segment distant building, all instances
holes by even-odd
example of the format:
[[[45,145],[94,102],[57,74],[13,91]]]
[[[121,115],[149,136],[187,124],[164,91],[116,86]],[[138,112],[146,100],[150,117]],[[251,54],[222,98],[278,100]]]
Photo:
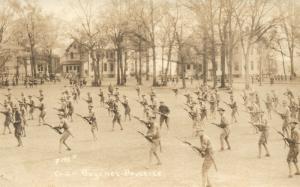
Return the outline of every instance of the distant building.
[[[21,80],[26,76],[32,76],[31,65],[30,61],[31,57],[29,53],[25,51],[22,50],[17,52],[12,53],[8,61],[4,63],[5,64],[0,67],[0,76],[3,77],[7,77],[10,79],[13,77],[18,76]],[[49,71],[53,73],[55,73],[59,72],[59,70],[60,62],[59,64],[60,58],[56,55],[52,55],[51,58],[51,62],[49,57],[45,54],[41,53],[37,53],[35,56],[35,64],[36,72],[37,76],[40,76],[49,75]]]
[[[79,43],[75,41],[73,41],[68,47],[65,51],[64,55],[61,59],[62,73],[65,74],[71,74],[76,75],[80,77],[93,77],[94,73],[94,69],[91,58],[90,59],[89,51]],[[115,50],[111,48],[107,48],[109,49],[98,50],[97,52],[100,56],[99,65],[100,74],[104,77],[113,77],[115,76],[116,66],[115,68],[116,64]]]

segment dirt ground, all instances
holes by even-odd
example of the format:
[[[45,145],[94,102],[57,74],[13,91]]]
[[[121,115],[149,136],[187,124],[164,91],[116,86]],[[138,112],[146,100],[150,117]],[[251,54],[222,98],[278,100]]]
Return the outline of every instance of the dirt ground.
[[[0,186],[60,187],[87,186],[117,186],[136,187],[145,186],[150,187],[154,186],[173,187],[192,187],[201,186],[201,174],[202,158],[176,138],[188,140],[199,146],[199,138],[192,138],[192,122],[183,108],[185,99],[183,95],[187,90],[180,90],[180,94],[176,98],[171,89],[161,88],[155,89],[158,101],[163,100],[171,108],[170,121],[171,128],[168,132],[165,125],[162,130],[162,141],[163,151],[160,155],[162,160],[162,165],[147,167],[149,150],[148,142],[142,136],[138,134],[137,129],[146,132],[145,127],[135,120],[123,122],[124,131],[120,131],[117,125],[114,132],[111,131],[112,120],[105,109],[100,107],[98,89],[89,87],[82,90],[81,97],[85,97],[88,91],[92,93],[99,128],[97,141],[93,141],[89,126],[81,119],[75,116],[71,128],[74,137],[69,138],[68,142],[72,149],[70,152],[64,151],[59,155],[58,151],[59,135],[46,126],[38,126],[37,118],[38,112],[35,113],[35,121],[28,121],[27,137],[23,138],[24,147],[18,149],[16,140],[12,134],[0,135]],[[211,122],[218,122],[219,118],[207,120],[206,133],[211,139],[215,153],[215,158],[218,169],[217,173],[212,167],[209,174],[213,187],[298,187],[300,183],[300,176],[288,177],[288,170],[286,159],[288,149],[284,147],[284,143],[281,137],[274,131],[270,129],[269,147],[271,158],[264,157],[258,160],[258,141],[259,135],[254,133],[253,129],[248,122],[250,117],[243,110],[241,92],[242,85],[235,85],[235,96],[239,103],[239,110],[238,123],[231,125],[231,135],[232,151],[219,152],[220,145],[219,140],[220,129],[208,123]],[[62,83],[55,86],[45,85],[37,88],[29,89],[18,87],[12,91],[14,96],[20,96],[20,92],[37,95],[40,88],[44,90],[46,108],[47,112],[46,121],[53,125],[57,124],[58,118],[53,107],[58,107],[58,99],[64,88]],[[141,117],[143,116],[140,104],[135,101],[136,93],[134,87],[120,87],[120,94],[128,96],[133,115]],[[255,87],[264,98],[266,92],[275,89],[281,97],[287,87],[296,92],[300,92],[300,84],[289,85],[282,85]],[[82,100],[75,107],[75,113],[85,114],[88,112],[86,103]],[[273,119],[268,123],[277,129],[281,129],[281,119],[273,112]],[[222,92],[222,99],[229,102],[229,95]],[[150,87],[143,87],[143,93],[149,93]],[[0,123],[4,121],[4,115],[0,115]],[[4,98],[1,94],[0,101],[3,102]],[[2,94],[7,90],[0,90]]]

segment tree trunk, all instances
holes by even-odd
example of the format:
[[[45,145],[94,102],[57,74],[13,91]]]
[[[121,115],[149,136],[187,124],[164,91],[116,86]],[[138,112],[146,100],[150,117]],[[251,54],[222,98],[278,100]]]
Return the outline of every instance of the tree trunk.
[[[152,52],[153,66],[153,84],[151,85],[156,86],[157,86],[156,75],[156,51],[155,46],[152,46]]]
[[[245,89],[248,90],[249,90],[250,86],[250,82],[249,69],[249,51],[248,49],[245,55],[245,63],[244,67],[245,73]]]
[[[161,75],[163,75],[164,69],[164,46],[162,46],[162,52],[161,56],[162,64]]]
[[[140,45],[139,48],[139,85],[142,85],[142,50]]]
[[[294,69],[294,53],[293,49],[290,49],[290,61],[291,71],[291,75],[290,79],[293,80],[296,76]]]
[[[203,75],[202,73],[203,77],[203,84],[206,84],[207,82],[207,75],[208,71],[207,62],[207,39],[208,38],[204,37],[203,42]]]
[[[145,51],[146,59],[146,79],[148,82],[149,78],[149,52],[147,47],[146,49],[146,53]]]
[[[30,58],[31,62],[31,73],[34,78],[36,78],[36,64],[35,59],[34,48],[35,47],[31,46],[31,60]]]
[[[120,85],[120,67],[119,69],[120,63],[120,59],[119,48],[117,48],[117,85]]]
[[[119,58],[120,62],[120,71],[121,75],[119,76],[121,76],[121,80],[120,85],[124,85],[124,73],[123,68],[124,70],[123,65],[123,61],[122,63],[123,59],[123,54],[122,53],[123,51],[121,47],[120,49],[120,60]]]
[[[225,57],[226,57],[225,45],[224,40],[221,45],[221,74],[222,72],[221,77],[221,86],[219,87],[223,88],[227,87],[226,86],[225,79],[226,81],[226,74],[225,69],[226,63],[225,59],[226,61]]]

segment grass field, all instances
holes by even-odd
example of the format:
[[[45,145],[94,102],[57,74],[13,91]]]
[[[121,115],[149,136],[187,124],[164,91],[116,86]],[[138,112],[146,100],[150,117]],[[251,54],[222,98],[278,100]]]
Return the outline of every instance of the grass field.
[[[144,127],[135,120],[123,122],[124,131],[120,131],[117,125],[114,132],[111,131],[111,119],[104,108],[100,107],[98,92],[98,88],[87,87],[82,90],[81,97],[86,97],[86,92],[92,92],[97,120],[100,128],[97,142],[93,141],[89,126],[81,119],[75,116],[70,128],[75,138],[69,138],[68,142],[73,150],[69,152],[65,151],[60,154],[58,152],[59,135],[45,126],[38,126],[37,118],[38,112],[35,112],[35,121],[28,121],[27,137],[23,138],[24,147],[16,148],[17,142],[13,135],[0,135],[0,186],[47,186],[51,187],[96,186],[116,186],[137,187],[141,186],[186,187],[201,186],[201,174],[202,158],[176,138],[187,139],[199,146],[199,139],[191,137],[192,131],[192,122],[183,109],[185,98],[182,94],[188,90],[180,90],[180,94],[176,98],[170,89],[160,88],[156,89],[158,101],[163,100],[171,108],[170,121],[171,128],[168,132],[165,126],[162,130],[162,141],[163,151],[160,155],[163,165],[147,168],[149,146],[145,139],[137,133],[137,130],[146,131]],[[284,147],[283,139],[274,131],[270,130],[269,147],[271,158],[257,159],[259,136],[247,122],[249,118],[248,114],[240,110],[237,124],[231,124],[231,137],[232,151],[219,152],[220,145],[219,140],[220,129],[208,124],[213,121],[218,122],[219,118],[215,120],[208,119],[206,127],[206,133],[210,138],[213,144],[218,171],[210,169],[210,177],[214,187],[298,187],[300,183],[300,176],[288,177],[288,170],[286,159],[288,149]],[[64,88],[62,84],[54,86],[45,85],[34,89],[17,88],[12,91],[14,96],[20,96],[20,92],[37,95],[40,88],[44,90],[46,108],[47,112],[46,121],[55,126],[59,120],[53,107],[58,107],[58,99]],[[141,107],[135,100],[137,91],[132,87],[120,87],[120,94],[128,96],[133,115],[143,117]],[[282,85],[270,87],[266,85],[256,88],[264,98],[266,92],[275,89],[282,98],[287,85]],[[85,115],[88,111],[86,103],[81,99],[75,106],[75,112]],[[268,123],[277,129],[281,129],[281,119],[273,113],[273,119]],[[239,103],[239,108],[243,109],[240,93],[241,85],[236,85],[235,95]],[[295,93],[300,90],[300,85],[289,86]],[[222,97],[225,101],[229,101],[229,94],[221,93]],[[143,93],[149,93],[150,87],[143,87]],[[1,114],[0,118],[1,124],[5,117]],[[7,90],[0,90],[3,94]],[[5,99],[1,96],[1,102]]]

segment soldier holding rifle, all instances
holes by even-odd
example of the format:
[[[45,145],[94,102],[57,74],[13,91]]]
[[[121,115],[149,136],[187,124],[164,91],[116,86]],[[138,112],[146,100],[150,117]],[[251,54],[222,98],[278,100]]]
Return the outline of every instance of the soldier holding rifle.
[[[230,126],[224,114],[225,110],[223,108],[219,108],[218,111],[220,115],[221,119],[220,124],[212,123],[212,124],[217,126],[222,129],[222,133],[220,135],[221,148],[220,151],[223,151],[224,149],[224,139],[227,145],[227,149],[230,150],[231,150],[231,147],[229,142],[230,130],[229,126]]]
[[[160,105],[158,109],[158,113],[160,114],[160,127],[161,129],[164,122],[165,122],[166,125],[169,130],[169,116],[168,116],[170,112],[170,111],[169,107],[165,105],[163,101],[162,102],[161,100]]]

